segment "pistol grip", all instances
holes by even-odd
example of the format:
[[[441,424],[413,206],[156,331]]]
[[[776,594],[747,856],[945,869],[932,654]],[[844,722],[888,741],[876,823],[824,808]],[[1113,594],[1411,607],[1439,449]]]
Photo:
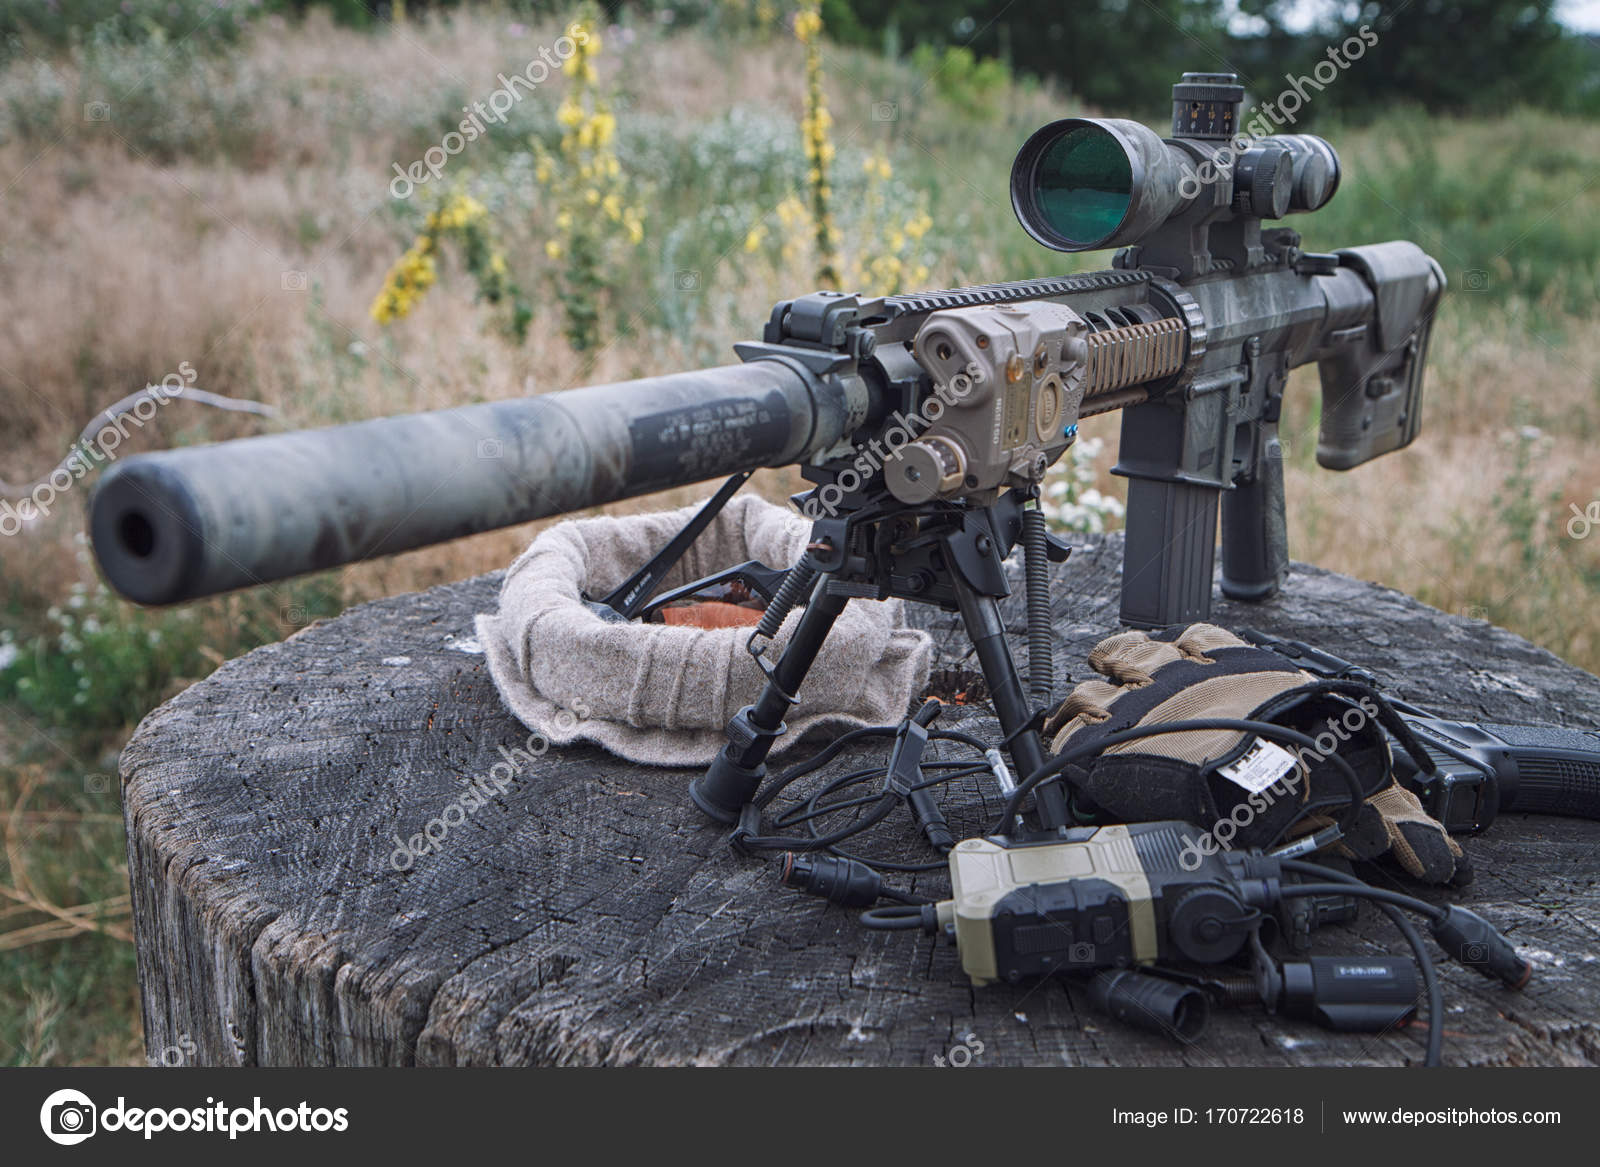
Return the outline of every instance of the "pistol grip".
[[[1222,503],[1223,564],[1221,586],[1224,596],[1254,603],[1276,594],[1289,573],[1282,446],[1275,434],[1263,440],[1253,479],[1239,482],[1232,491],[1225,493]]]

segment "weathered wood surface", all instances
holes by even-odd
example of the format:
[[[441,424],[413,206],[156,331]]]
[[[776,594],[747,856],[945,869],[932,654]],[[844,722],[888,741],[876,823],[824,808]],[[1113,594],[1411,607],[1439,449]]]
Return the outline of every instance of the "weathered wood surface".
[[[550,752],[403,873],[391,864],[396,835],[410,837],[528,736],[501,708],[471,633],[473,614],[493,609],[495,575],[361,607],[231,663],[147,717],[123,755],[124,801],[147,1040],[152,1054],[188,1041],[202,1064],[932,1064],[971,1034],[978,1065],[1405,1064],[1421,1060],[1419,1035],[1340,1036],[1250,1010],[1218,1010],[1206,1039],[1186,1050],[1091,1013],[1081,993],[1058,983],[972,990],[952,948],[916,934],[867,934],[850,913],[780,888],[772,864],[737,856],[691,806],[683,790],[690,773],[627,765],[590,748]],[[1454,966],[1444,968],[1450,1064],[1594,1064],[1598,1061],[1600,823],[1510,815],[1466,844],[1480,875],[1462,898],[1506,930],[1537,966],[1530,989],[1512,995]],[[1215,620],[1307,639],[1375,669],[1414,700],[1463,717],[1592,726],[1600,719],[1600,682],[1506,631],[1438,612],[1396,592],[1301,565],[1283,596],[1261,607],[1220,603]],[[1121,544],[1114,538],[1082,547],[1055,576],[1058,676],[1114,628]],[[1327,929],[1318,951],[1404,951],[1387,924],[1369,912],[1354,929]],[[947,657],[965,654],[952,616],[924,614]],[[974,789],[970,813],[952,812],[956,828],[982,829]],[[1007,609],[1020,634],[1021,603]]]

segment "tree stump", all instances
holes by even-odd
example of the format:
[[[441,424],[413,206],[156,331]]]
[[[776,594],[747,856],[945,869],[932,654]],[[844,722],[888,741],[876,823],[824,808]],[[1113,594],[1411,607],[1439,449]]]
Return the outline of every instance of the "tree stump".
[[[952,946],[915,933],[867,933],[849,912],[780,887],[772,863],[738,855],[687,800],[691,772],[635,766],[588,747],[551,751],[455,825],[436,851],[397,871],[395,849],[528,737],[501,707],[471,629],[474,614],[495,608],[498,574],[362,606],[232,662],[146,717],[123,756],[124,805],[146,1038],[152,1061],[176,1046],[200,1064],[823,1064],[932,1065],[936,1058],[986,1065],[1402,1065],[1422,1059],[1418,1034],[1339,1035],[1249,1009],[1218,1009],[1203,1041],[1187,1049],[1091,1012],[1082,990],[1057,982],[971,989]],[[1592,1064],[1599,1062],[1596,874],[1600,824],[1508,814],[1485,835],[1464,840],[1479,877],[1459,898],[1504,929],[1536,966],[1529,989],[1512,994],[1453,964],[1443,964],[1448,1064]],[[1300,564],[1282,595],[1262,606],[1219,602],[1213,620],[1309,641],[1367,666],[1408,699],[1463,718],[1594,727],[1600,707],[1600,681],[1506,631],[1434,610],[1392,590]],[[1115,630],[1122,543],[1118,537],[1086,540],[1054,575],[1058,690],[1097,640]],[[1317,952],[1405,952],[1389,924],[1369,909],[1355,926],[1320,931]],[[953,614],[912,609],[939,644],[939,664],[962,666],[969,651]],[[953,828],[975,834],[998,807],[991,790],[986,813],[951,813]],[[1019,593],[1006,606],[1020,659],[1025,618]],[[973,707],[961,728],[994,737],[995,723]]]

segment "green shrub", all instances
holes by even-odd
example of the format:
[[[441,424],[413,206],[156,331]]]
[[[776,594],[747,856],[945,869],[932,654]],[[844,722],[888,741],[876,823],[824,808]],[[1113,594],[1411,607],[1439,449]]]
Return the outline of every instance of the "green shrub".
[[[64,603],[50,607],[40,616],[13,599],[10,618],[24,630],[0,629],[0,702],[12,702],[42,725],[81,735],[86,745],[97,735],[134,724],[185,680],[206,676],[221,659],[282,638],[286,632],[315,618],[336,614],[341,608],[334,580],[324,577],[286,585],[267,594],[227,598],[171,609],[138,609],[116,598],[102,583],[74,585]]]
[[[261,7],[246,0],[13,0],[0,6],[0,61],[41,48],[59,50],[94,37],[126,46],[153,41],[175,43],[181,41],[202,48],[234,42]]]
[[[931,81],[936,91],[954,108],[969,117],[982,118],[993,116],[999,99],[1011,84],[1010,70],[1002,61],[992,58],[979,58],[966,46],[949,46],[941,50],[925,42],[917,46],[912,55],[913,68]]]

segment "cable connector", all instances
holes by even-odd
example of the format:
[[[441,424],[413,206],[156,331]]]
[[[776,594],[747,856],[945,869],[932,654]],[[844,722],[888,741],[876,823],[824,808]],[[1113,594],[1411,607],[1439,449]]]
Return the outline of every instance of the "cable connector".
[[[927,789],[917,789],[908,793],[907,800],[922,833],[933,848],[942,853],[950,851],[955,843],[953,835],[932,791]]]
[[[860,861],[836,856],[807,857],[791,852],[784,854],[780,880],[789,888],[826,899],[830,903],[849,908],[864,908],[875,904],[882,894],[882,880],[879,874]]]
[[[1444,909],[1444,916],[1431,925],[1432,934],[1445,952],[1458,962],[1488,978],[1498,980],[1512,989],[1520,990],[1529,982],[1532,970],[1531,963],[1518,955],[1509,940],[1484,918],[1467,909],[1453,905]]]
[[[886,788],[904,798],[925,838],[938,852],[948,852],[954,845],[954,838],[932,790],[922,786],[923,776],[921,765],[929,740],[928,729],[941,713],[942,705],[937,699],[929,699],[914,715],[901,723],[887,769]]]
[[[1267,853],[1274,859],[1292,859],[1311,854],[1329,847],[1338,842],[1344,836],[1341,827],[1336,824],[1301,837]]]

